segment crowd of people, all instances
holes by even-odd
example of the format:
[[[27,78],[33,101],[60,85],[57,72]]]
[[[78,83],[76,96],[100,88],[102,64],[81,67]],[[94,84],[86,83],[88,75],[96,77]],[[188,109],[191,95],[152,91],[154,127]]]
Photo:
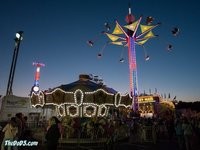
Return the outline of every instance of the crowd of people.
[[[200,142],[200,118],[191,118],[181,117],[177,117],[174,122],[175,134],[177,138],[178,144],[180,150],[196,150],[197,144],[199,144]]]
[[[1,136],[2,134],[3,136],[1,140],[1,150],[24,150],[28,147],[24,146],[19,148],[18,145],[26,144],[26,142],[24,143],[20,143],[20,141],[26,140],[30,141],[34,141],[34,139],[32,137],[32,133],[30,129],[29,129],[27,125],[27,121],[28,117],[23,115],[23,113],[16,113],[16,114],[13,118],[12,116],[9,122],[8,120],[8,123],[3,128],[1,132]],[[16,143],[17,142],[19,143]]]
[[[73,118],[68,116],[60,117],[53,116],[49,119],[43,122],[41,128],[43,128],[45,140],[45,146],[47,150],[56,150],[61,139],[78,138],[88,138],[92,140],[100,138],[105,138],[108,144],[112,144],[122,139],[126,139],[131,143],[140,143],[151,142],[155,144],[159,141],[158,139],[166,138],[169,140],[175,139],[177,142],[177,147],[181,150],[198,150],[195,149],[200,141],[200,118],[192,118],[184,117],[180,115],[176,115],[169,117],[162,118],[162,117],[151,118],[139,117],[126,116],[118,114],[113,117],[97,117],[87,118],[77,117]],[[14,118],[13,116],[8,123],[3,127],[2,131],[4,135],[1,145],[1,150],[24,150],[28,147],[25,146],[13,146],[5,145],[6,140],[14,141],[19,141],[23,140],[30,141],[40,141],[40,139],[35,139],[33,135],[33,131],[28,127],[27,122],[28,118],[21,113],[17,113]],[[27,148],[30,149],[38,149],[39,145],[35,145]]]

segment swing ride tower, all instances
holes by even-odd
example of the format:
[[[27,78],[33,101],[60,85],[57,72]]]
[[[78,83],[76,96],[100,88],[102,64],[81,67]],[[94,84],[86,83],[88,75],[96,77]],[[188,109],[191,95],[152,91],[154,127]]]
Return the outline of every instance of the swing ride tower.
[[[135,50],[136,44],[142,46],[143,46],[143,44],[151,38],[155,37],[156,36],[152,33],[152,29],[153,29],[159,25],[149,25],[152,23],[150,22],[149,21],[147,25],[143,25],[141,24],[142,16],[137,20],[135,20],[135,18],[131,13],[131,9],[129,5],[129,12],[126,18],[127,25],[126,25],[122,27],[116,20],[116,25],[112,33],[105,33],[111,41],[110,44],[112,44],[124,46],[128,47],[128,54],[129,74],[129,91],[130,96],[132,99],[132,108],[134,111],[138,111],[138,106],[139,108],[138,101],[138,91],[137,72],[136,53],[136,48]],[[141,29],[140,33],[139,31],[139,26]],[[125,27],[126,29],[126,30],[124,29]]]

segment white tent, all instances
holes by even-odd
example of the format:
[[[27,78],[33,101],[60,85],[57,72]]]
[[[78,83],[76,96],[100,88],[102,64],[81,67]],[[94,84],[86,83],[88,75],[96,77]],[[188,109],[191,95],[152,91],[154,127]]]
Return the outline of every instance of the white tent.
[[[2,96],[0,100],[0,121],[6,121],[12,117],[16,116],[15,115],[15,114],[20,112],[27,116],[31,113],[40,113],[41,111],[41,109],[32,108],[31,106],[30,99],[29,97],[21,97],[13,95],[8,95],[6,96]]]

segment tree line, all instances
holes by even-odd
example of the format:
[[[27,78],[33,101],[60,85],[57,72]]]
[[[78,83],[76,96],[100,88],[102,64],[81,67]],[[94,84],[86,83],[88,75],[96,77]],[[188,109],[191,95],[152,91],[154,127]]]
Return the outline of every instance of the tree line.
[[[176,107],[176,109],[190,109],[194,111],[200,112],[200,101],[190,102],[186,102],[180,101],[175,105]]]

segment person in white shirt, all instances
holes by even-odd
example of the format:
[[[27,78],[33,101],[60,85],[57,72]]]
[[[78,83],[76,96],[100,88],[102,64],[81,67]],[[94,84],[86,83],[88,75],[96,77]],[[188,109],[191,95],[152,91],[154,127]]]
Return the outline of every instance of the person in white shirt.
[[[4,132],[4,136],[1,146],[1,150],[2,150],[6,149],[4,148],[7,147],[7,150],[11,150],[11,145],[7,145],[6,142],[8,139],[11,143],[13,141],[16,136],[16,135],[18,131],[17,125],[16,122],[15,117],[12,117],[9,123],[7,124],[6,125],[3,129],[2,132]]]

